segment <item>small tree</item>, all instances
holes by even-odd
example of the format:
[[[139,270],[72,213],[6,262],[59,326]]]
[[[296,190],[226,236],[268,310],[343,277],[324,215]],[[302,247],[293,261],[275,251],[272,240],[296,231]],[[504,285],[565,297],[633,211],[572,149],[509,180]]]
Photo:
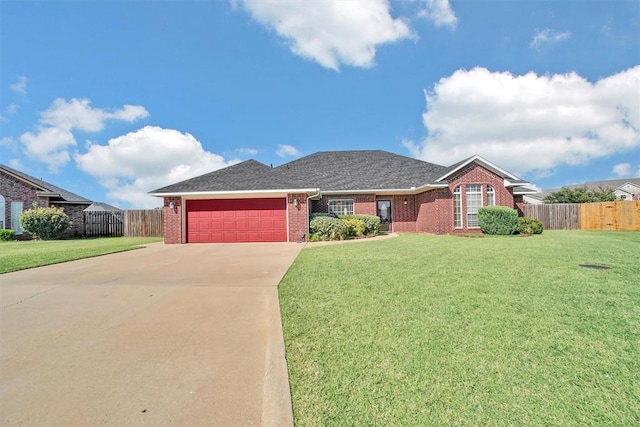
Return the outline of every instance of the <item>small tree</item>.
[[[544,202],[549,204],[556,203],[586,203],[597,202],[616,201],[616,196],[614,190],[607,187],[600,187],[596,189],[590,189],[585,186],[573,188],[563,187],[558,191],[552,193],[545,197]]]
[[[19,217],[20,226],[26,231],[34,236],[43,240],[50,240],[55,238],[69,229],[71,225],[69,218],[62,208],[50,207],[39,207],[34,203],[33,208],[25,211]]]

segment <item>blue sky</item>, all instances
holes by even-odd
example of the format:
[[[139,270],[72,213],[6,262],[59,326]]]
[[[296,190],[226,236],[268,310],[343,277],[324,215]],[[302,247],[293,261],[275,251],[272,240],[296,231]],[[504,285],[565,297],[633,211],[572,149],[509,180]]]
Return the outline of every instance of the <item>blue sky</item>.
[[[0,2],[0,162],[97,201],[125,207],[152,207],[161,204],[145,192],[249,158],[277,165],[320,150],[381,149],[447,166],[476,153],[544,189],[587,181],[640,176],[640,4],[637,0],[531,1],[364,0],[316,1],[237,0],[233,1],[27,1]]]

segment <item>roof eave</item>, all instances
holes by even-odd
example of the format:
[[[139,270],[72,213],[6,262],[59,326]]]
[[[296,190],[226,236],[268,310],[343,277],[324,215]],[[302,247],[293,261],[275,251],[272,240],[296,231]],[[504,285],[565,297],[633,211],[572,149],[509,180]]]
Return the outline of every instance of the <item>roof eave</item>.
[[[491,169],[511,178],[515,180],[519,179],[519,178],[505,170],[492,163],[478,155],[475,155],[464,162],[454,169],[446,173],[446,174],[435,180],[437,182],[443,180],[449,176],[460,170],[473,162],[478,162]]]
[[[148,193],[152,196],[159,197],[177,197],[200,196],[212,195],[213,196],[228,195],[245,194],[249,195],[254,194],[280,194],[287,193],[285,194],[302,193],[315,193],[319,192],[319,188],[308,188],[306,189],[281,189],[259,190],[222,191],[207,191],[185,192],[158,192]]]

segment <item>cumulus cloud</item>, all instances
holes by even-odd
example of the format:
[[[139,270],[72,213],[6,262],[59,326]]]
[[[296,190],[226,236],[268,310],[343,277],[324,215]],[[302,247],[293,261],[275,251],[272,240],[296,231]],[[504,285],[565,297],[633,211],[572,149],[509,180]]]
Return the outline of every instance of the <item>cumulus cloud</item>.
[[[10,85],[10,89],[13,91],[23,95],[26,95],[27,84],[28,80],[25,76],[20,76],[15,83],[14,83]]]
[[[90,144],[86,153],[76,153],[74,158],[79,169],[96,178],[107,191],[107,197],[116,203],[141,208],[153,208],[161,205],[161,199],[149,196],[148,192],[172,183],[177,182],[234,164],[237,160],[226,160],[221,156],[204,150],[201,143],[190,134],[153,126],[147,126],[143,128],[109,140],[106,145]]]
[[[536,31],[529,46],[531,48],[537,51],[537,52],[541,52],[549,48],[559,42],[566,39],[570,38],[571,35],[570,31],[560,32],[547,28],[542,30],[536,29]]]
[[[395,42],[407,38],[413,37],[411,30],[404,20],[391,17],[388,0],[348,1],[333,0],[319,1],[244,0],[243,0],[239,3],[256,20],[287,40],[292,51],[296,54],[315,61],[325,67],[337,70],[341,64],[366,68],[373,65],[377,47],[382,44]]]
[[[539,176],[551,174],[555,166],[586,164],[595,159],[640,148],[640,99],[637,95],[640,84],[640,65],[592,83],[575,73],[540,76],[532,72],[525,75],[513,75],[507,72],[492,72],[484,68],[456,71],[453,75],[441,79],[431,91],[426,92],[427,108],[422,118],[427,131],[427,138],[420,145],[409,141],[403,143],[415,156],[433,162],[448,165],[470,156],[478,154],[516,173],[535,173]]]
[[[278,156],[282,158],[287,157],[292,157],[300,155],[300,153],[298,149],[290,145],[285,145],[279,144],[277,148],[276,153]]]
[[[423,9],[417,14],[422,17],[425,17],[433,22],[436,27],[446,26],[451,28],[455,28],[457,24],[457,18],[450,5],[449,0],[426,0],[424,9]]]
[[[616,176],[620,178],[635,177],[640,177],[640,164],[636,165],[635,167],[630,164],[632,163],[620,163],[615,165],[612,169],[612,173]]]
[[[89,99],[72,99],[68,101],[60,98],[54,100],[50,107],[41,113],[38,126],[36,132],[25,132],[19,139],[24,146],[25,152],[31,159],[45,163],[54,171],[63,166],[70,160],[69,148],[78,145],[72,130],[78,130],[88,132],[98,132],[104,129],[105,121],[112,120],[131,122],[149,116],[147,110],[140,106],[126,105],[122,108],[113,111],[91,107]]]

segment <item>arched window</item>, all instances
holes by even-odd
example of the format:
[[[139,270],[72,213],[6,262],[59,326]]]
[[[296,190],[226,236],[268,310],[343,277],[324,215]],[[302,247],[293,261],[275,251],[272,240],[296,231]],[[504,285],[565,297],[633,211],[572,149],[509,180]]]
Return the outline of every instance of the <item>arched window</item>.
[[[487,185],[487,205],[489,206],[493,206],[496,204],[495,201],[495,191],[493,186],[489,185]]]
[[[482,185],[476,184],[466,184],[466,198],[467,228],[475,228],[479,227],[478,218],[478,210],[482,205]]]
[[[455,188],[453,193],[454,201],[454,228],[462,228],[462,194],[461,187],[460,185]]]

